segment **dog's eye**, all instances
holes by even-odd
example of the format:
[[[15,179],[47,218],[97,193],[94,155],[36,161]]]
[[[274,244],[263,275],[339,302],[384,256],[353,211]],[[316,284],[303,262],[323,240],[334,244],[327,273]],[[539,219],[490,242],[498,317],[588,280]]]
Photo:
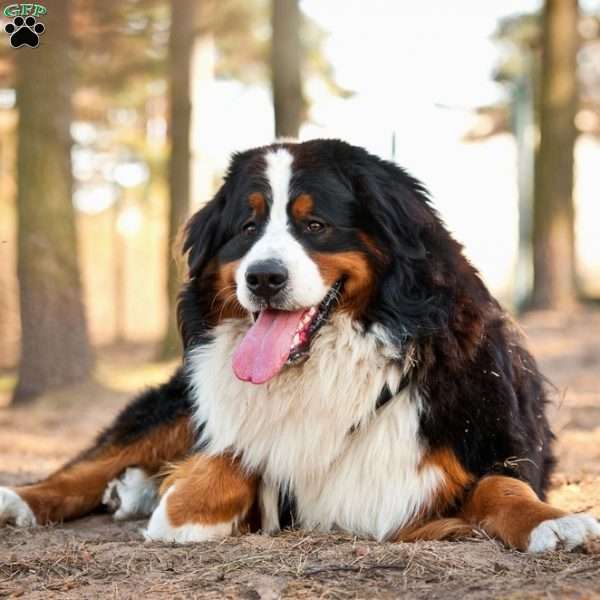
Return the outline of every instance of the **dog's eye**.
[[[312,220],[308,222],[306,226],[306,230],[311,233],[318,233],[322,232],[325,228],[325,224],[319,221],[315,220]]]
[[[242,227],[242,233],[245,235],[250,235],[248,236],[255,235],[257,232],[258,228],[255,222],[253,221],[247,221]]]

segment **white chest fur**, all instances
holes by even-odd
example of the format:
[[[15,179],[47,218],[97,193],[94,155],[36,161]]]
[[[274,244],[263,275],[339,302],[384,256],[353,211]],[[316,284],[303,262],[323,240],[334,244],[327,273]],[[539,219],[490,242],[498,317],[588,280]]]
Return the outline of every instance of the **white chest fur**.
[[[335,316],[313,341],[310,357],[303,365],[285,369],[270,382],[258,386],[240,381],[234,375],[230,364],[233,352],[249,325],[231,320],[218,326],[213,343],[191,352],[188,358],[188,370],[197,406],[196,421],[204,424],[204,437],[208,442],[207,452],[216,454],[229,451],[240,455],[245,465],[262,474],[265,489],[289,485],[295,496],[301,526],[327,530],[336,527],[358,534],[382,539],[398,528],[406,525],[431,501],[443,476],[436,467],[420,466],[423,451],[418,434],[420,399],[406,389],[398,394],[379,411],[375,411],[377,397],[386,382],[392,391],[398,388],[401,377],[400,369],[386,357],[380,341],[375,335],[365,335],[345,316]]]

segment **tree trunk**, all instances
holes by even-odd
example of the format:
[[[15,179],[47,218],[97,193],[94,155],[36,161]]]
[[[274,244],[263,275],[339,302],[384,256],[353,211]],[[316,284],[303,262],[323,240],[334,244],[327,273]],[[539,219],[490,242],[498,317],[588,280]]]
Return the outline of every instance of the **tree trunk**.
[[[304,108],[301,74],[302,50],[300,36],[301,21],[298,0],[272,0],[272,14],[271,74],[275,120],[275,129],[276,137],[297,137],[302,120]]]
[[[571,307],[576,301],[574,240],[573,168],[576,133],[574,122],[578,99],[576,75],[576,59],[579,41],[577,32],[578,10],[577,0],[546,0],[543,21],[543,54],[540,106],[540,142],[535,171],[534,224],[533,248],[534,252],[534,285],[532,303],[535,308],[565,309]]]
[[[69,21],[70,0],[55,0],[42,20],[47,28],[37,49],[23,47],[17,50],[17,105],[19,112],[18,139],[18,190],[17,197],[18,231],[18,268],[22,344],[17,385],[13,401],[20,402],[32,398],[50,389],[86,379],[91,374],[93,359],[87,332],[79,270],[74,210],[72,205],[71,142],[70,132],[71,110],[71,81]]]
[[[191,67],[196,24],[197,3],[178,0],[171,0],[171,22],[169,50],[170,96],[170,129],[171,151],[169,166],[169,212],[167,260],[167,280],[168,314],[167,328],[159,349],[159,358],[166,359],[176,356],[181,350],[181,345],[176,316],[177,298],[181,282],[177,262],[174,255],[174,246],[180,229],[188,217],[190,206],[191,153],[190,147],[191,101]]]

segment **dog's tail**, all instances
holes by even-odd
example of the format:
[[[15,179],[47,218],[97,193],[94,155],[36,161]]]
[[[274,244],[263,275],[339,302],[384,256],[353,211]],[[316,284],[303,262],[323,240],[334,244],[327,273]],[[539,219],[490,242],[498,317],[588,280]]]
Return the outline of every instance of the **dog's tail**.
[[[473,537],[478,530],[472,525],[465,520],[460,518],[441,518],[422,524],[417,524],[408,528],[401,529],[393,538],[393,541],[400,542],[412,542],[420,540],[428,541],[439,540],[452,540],[462,538]]]

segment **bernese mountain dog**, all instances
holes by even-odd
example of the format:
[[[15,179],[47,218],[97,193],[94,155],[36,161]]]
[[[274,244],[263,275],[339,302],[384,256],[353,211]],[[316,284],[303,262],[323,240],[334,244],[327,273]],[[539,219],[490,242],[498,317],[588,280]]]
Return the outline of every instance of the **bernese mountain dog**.
[[[488,290],[431,205],[426,188],[402,168],[339,140],[314,140],[301,143],[279,143],[235,154],[219,193],[187,223],[183,247],[190,272],[180,296],[178,314],[184,349],[183,364],[168,383],[144,393],[127,406],[88,450],[40,483],[0,490],[0,521],[25,526],[75,519],[106,505],[117,519],[150,516],[145,534],[148,539],[181,542],[212,540],[249,531],[276,532],[287,527],[343,531],[380,540],[397,541],[462,537],[478,528],[516,549],[533,552],[575,547],[600,534],[600,524],[590,515],[570,514],[543,502],[553,466],[552,435],[545,413],[548,392],[534,360],[524,347],[517,328]]]

